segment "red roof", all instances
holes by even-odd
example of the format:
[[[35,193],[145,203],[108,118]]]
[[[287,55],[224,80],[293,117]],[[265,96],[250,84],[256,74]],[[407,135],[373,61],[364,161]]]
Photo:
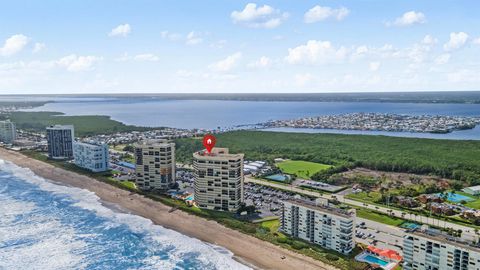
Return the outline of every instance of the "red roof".
[[[403,258],[399,253],[393,250],[387,249],[381,249],[374,246],[368,246],[367,249],[373,253],[377,254],[380,256],[384,257],[397,261],[401,261]]]

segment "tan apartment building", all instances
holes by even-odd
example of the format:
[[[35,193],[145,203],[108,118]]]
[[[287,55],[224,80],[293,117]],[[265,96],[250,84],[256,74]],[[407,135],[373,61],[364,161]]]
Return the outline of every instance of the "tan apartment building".
[[[244,193],[243,184],[244,180],[243,169],[243,164],[244,154],[229,154],[228,148],[214,148],[210,154],[202,151],[193,154],[194,182],[194,187],[195,193],[194,198],[199,207],[213,210],[234,211],[238,210],[241,204],[244,200]]]
[[[150,142],[135,145],[136,184],[139,189],[144,190],[157,190],[164,191],[173,187],[175,183],[175,144],[167,141],[154,141]]]

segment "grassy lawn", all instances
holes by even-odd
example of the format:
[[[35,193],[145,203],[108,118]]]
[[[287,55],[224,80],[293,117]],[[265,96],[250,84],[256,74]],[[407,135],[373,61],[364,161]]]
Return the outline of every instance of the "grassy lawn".
[[[459,191],[454,192],[456,193],[473,199],[473,201],[468,201],[465,205],[465,206],[476,209],[480,209],[480,198],[476,196],[473,196],[467,193]]]
[[[132,189],[136,190],[137,189],[135,183],[128,181],[119,181],[120,184],[128,188],[128,189]]]
[[[284,173],[297,175],[295,176],[305,179],[310,179],[311,176],[317,172],[331,168],[333,166],[324,164],[305,161],[293,160],[288,160],[276,164]]]
[[[347,195],[346,198],[359,201],[370,203],[376,203],[381,197],[381,193],[379,192],[373,191],[371,192],[366,192],[352,193]]]
[[[356,212],[358,217],[378,222],[385,224],[394,226],[398,226],[404,222],[406,220],[400,219],[402,218],[391,217],[387,215],[375,212],[376,211],[369,210],[362,208],[357,208]]]

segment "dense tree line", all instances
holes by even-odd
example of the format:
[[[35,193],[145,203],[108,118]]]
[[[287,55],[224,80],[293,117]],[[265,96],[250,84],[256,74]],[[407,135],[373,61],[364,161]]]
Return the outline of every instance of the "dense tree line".
[[[238,152],[245,153],[247,159],[261,159],[271,161],[275,158],[287,158],[336,165],[335,169],[314,176],[318,179],[325,178],[330,174],[356,167],[363,167],[376,170],[386,171],[436,175],[442,177],[455,179],[472,184],[480,184],[480,141],[439,140],[429,139],[391,137],[383,136],[324,134],[311,134],[253,131],[235,131],[221,134],[217,136],[217,146],[230,148],[232,152]],[[177,143],[177,159],[189,162],[193,152],[203,148],[200,139],[179,139]]]

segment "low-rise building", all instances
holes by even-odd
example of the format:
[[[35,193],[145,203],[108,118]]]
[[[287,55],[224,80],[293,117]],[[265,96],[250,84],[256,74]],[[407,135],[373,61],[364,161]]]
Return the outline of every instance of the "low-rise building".
[[[341,209],[329,204],[328,201],[321,201],[317,200],[317,204],[300,200],[288,200],[284,202],[281,223],[281,231],[292,236],[344,254],[350,253],[355,246],[354,233],[356,213],[354,209]]]
[[[75,165],[93,172],[103,172],[109,170],[109,152],[107,144],[96,143],[92,142],[88,143],[82,142],[73,142],[73,151],[74,161]]]
[[[6,144],[12,144],[17,137],[16,127],[14,123],[9,120],[4,120],[6,121],[0,121],[0,142],[2,142]]]
[[[210,154],[202,151],[193,154],[194,182],[194,188],[195,192],[194,197],[196,202],[199,207],[213,210],[234,211],[238,210],[244,201],[244,193],[243,184],[244,180],[243,163],[244,154],[230,154],[227,148],[213,148]]]
[[[408,270],[412,270],[417,269],[422,270],[426,269],[431,270],[447,270],[451,269],[466,270],[476,270],[480,269],[480,249],[478,245],[473,245],[469,242],[458,238],[447,235],[445,233],[423,226],[421,230],[418,230],[408,233],[404,236],[403,249],[404,260],[403,269]]]
[[[462,189],[462,191],[468,194],[476,196],[476,195],[480,195],[480,185],[476,185],[478,186],[473,186]]]

